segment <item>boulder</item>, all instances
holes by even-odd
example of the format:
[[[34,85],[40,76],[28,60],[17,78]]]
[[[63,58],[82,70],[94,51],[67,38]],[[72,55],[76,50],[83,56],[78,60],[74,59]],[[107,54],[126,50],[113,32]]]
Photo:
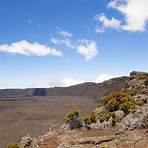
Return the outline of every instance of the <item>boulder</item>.
[[[109,127],[112,127],[112,120],[114,119],[110,118],[108,121],[104,121],[102,124],[99,120],[97,122],[90,125],[91,128],[96,129],[101,129]]]
[[[103,129],[104,128],[103,124],[99,121],[95,122],[97,123],[93,123],[89,126],[93,129]]]
[[[38,139],[37,138],[33,138],[31,144],[31,148],[40,148],[39,144],[38,143]]]
[[[123,130],[131,130],[135,128],[147,128],[148,126],[148,106],[147,104],[137,110],[136,112],[132,114],[128,114],[122,121],[121,124],[120,124]]]
[[[26,136],[22,137],[20,144],[20,147],[23,148],[27,146],[30,146],[32,142],[33,138],[28,134]]]
[[[115,111],[115,116],[117,121],[118,121],[122,120],[125,114],[122,110],[117,110],[119,111]]]
[[[48,132],[42,136],[39,137],[39,141],[41,141],[41,142],[47,139],[52,138],[57,136],[57,133],[52,131],[50,131]]]
[[[144,94],[138,94],[134,96],[135,100],[138,101],[143,101],[147,103],[148,103],[148,96]]]
[[[104,128],[111,127],[112,127],[112,119],[113,121],[112,117],[107,121],[105,121],[101,124],[103,124]]]
[[[104,111],[105,109],[105,107],[103,106],[96,108],[94,112],[97,116],[98,115]]]

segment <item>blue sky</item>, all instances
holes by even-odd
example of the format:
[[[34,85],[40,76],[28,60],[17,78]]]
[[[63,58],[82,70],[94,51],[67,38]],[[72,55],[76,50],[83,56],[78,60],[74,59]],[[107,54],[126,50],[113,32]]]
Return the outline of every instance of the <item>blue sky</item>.
[[[66,86],[88,81],[100,82],[113,77],[124,75],[129,75],[130,72],[134,70],[143,71],[148,71],[148,27],[147,23],[148,17],[148,12],[147,8],[148,4],[147,0],[122,0],[58,0],[0,0],[0,16],[1,20],[0,25],[0,88],[18,88],[35,87]]]

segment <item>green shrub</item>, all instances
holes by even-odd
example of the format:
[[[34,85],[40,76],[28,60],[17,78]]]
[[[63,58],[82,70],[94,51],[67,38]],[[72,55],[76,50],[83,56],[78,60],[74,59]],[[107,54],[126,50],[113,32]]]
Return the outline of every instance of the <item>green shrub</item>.
[[[64,123],[65,121],[65,124],[67,124],[69,128],[69,129],[73,130],[71,129],[77,129],[82,127],[83,126],[82,119],[80,117],[80,111],[78,110],[74,110],[72,111],[66,115],[65,119]]]
[[[136,110],[137,103],[133,97],[132,97],[127,93],[115,93],[111,94],[105,97],[104,101],[104,105],[106,109],[110,112],[112,112],[116,111],[120,109],[121,110],[126,114],[129,114],[127,113],[132,112]]]
[[[106,111],[106,112],[101,114],[98,118],[101,123],[105,121],[107,121],[111,118],[115,120],[116,120],[115,112],[110,112]]]
[[[124,102],[126,103],[122,103],[120,106],[120,110],[121,110],[126,114],[130,113],[129,112],[129,109],[130,107],[128,102]]]
[[[99,117],[99,120],[101,123],[105,121],[108,121],[111,117],[110,113],[105,113],[107,114],[103,114],[103,115]]]
[[[134,96],[139,93],[139,90],[137,89],[131,89],[127,90],[127,92],[130,96]]]
[[[110,99],[109,101],[105,106],[108,111],[113,112],[119,109],[119,103],[116,99],[112,98],[114,99]]]
[[[84,120],[83,118],[85,125],[90,125],[91,123],[90,116],[85,116],[87,117],[84,117]]]
[[[115,112],[111,112],[110,115],[113,119],[117,119],[116,118]]]
[[[120,106],[120,110],[121,110],[126,114],[128,114],[130,112],[135,112],[136,110],[137,105],[127,101],[127,102],[122,103]]]
[[[96,116],[94,112],[93,111],[90,115],[90,119],[91,123],[95,123],[96,121]]]
[[[106,144],[107,145],[104,145],[100,148],[110,148],[110,146]]]
[[[74,110],[70,112],[66,115],[64,122],[65,123],[67,124],[69,121],[75,117],[80,117],[80,111],[78,110]]]
[[[118,110],[119,109],[120,101],[123,97],[126,97],[126,94],[124,93],[114,93],[107,95],[104,99],[104,105],[108,111],[113,112]]]
[[[91,113],[91,114],[85,117],[84,118],[84,123],[87,125],[89,125],[96,122],[96,116],[94,112]]]
[[[12,143],[8,145],[7,148],[19,148],[19,145],[15,143]]]

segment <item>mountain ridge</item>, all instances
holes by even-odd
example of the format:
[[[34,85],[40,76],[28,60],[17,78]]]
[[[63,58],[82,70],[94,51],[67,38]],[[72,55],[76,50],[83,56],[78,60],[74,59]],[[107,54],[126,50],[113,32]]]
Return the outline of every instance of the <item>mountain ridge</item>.
[[[129,78],[128,76],[125,76],[121,77],[115,78],[108,80],[107,80],[101,83],[90,82],[86,82],[84,83],[71,86],[67,87],[61,87],[43,88],[35,88],[17,89],[0,89],[0,97],[2,98],[13,97],[11,98],[18,97],[36,96],[83,96],[93,98],[103,97],[105,94],[111,91],[114,92],[119,91],[126,85],[127,81]]]

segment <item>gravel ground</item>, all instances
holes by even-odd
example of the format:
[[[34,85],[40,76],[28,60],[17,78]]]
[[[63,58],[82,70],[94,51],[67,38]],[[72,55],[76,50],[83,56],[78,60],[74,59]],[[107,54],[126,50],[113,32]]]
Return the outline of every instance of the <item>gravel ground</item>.
[[[14,98],[0,98],[0,148],[6,148],[7,144],[13,142],[18,142],[22,136],[26,135],[28,133],[33,136],[38,136],[45,133],[51,127],[55,125],[57,126],[62,124],[63,123],[63,119],[66,113],[75,108],[80,109],[82,114],[84,115],[89,113],[96,108],[96,104],[94,100],[92,99],[87,98],[83,97],[67,96],[63,96],[59,97],[36,97]]]

